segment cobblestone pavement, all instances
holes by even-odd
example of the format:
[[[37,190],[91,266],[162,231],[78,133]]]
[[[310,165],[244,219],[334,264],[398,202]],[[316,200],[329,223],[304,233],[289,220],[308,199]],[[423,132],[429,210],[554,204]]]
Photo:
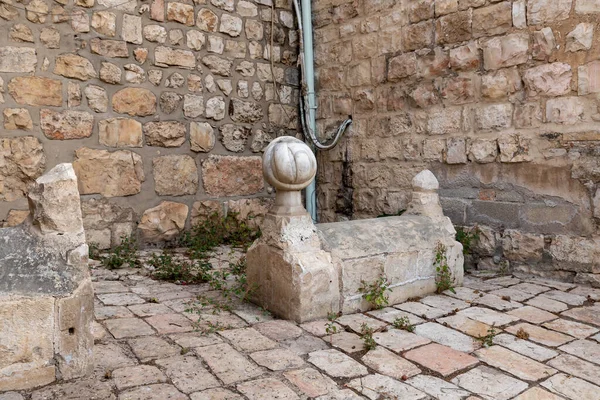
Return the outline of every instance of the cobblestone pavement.
[[[600,289],[539,279],[519,279],[509,276],[490,278],[466,277],[464,286],[442,295],[434,295],[362,314],[343,315],[337,322],[340,333],[328,336],[324,321],[297,324],[273,318],[257,307],[243,303],[232,312],[213,313],[210,309],[191,314],[188,304],[198,295],[217,296],[205,285],[182,286],[153,280],[132,270],[109,271],[98,268],[93,270],[96,294],[95,351],[95,372],[91,378],[49,386],[27,393],[0,393],[0,400],[87,399],[153,400],[294,399],[344,400],[357,399],[520,399],[600,399],[600,338],[600,306],[593,303],[600,298]],[[375,329],[374,339],[379,346],[367,352],[359,335],[363,322]],[[391,322],[405,315],[415,326],[414,332],[394,329]],[[496,332],[492,346],[484,347],[478,337],[486,336],[493,325]],[[194,327],[200,316],[199,326],[204,333]]]

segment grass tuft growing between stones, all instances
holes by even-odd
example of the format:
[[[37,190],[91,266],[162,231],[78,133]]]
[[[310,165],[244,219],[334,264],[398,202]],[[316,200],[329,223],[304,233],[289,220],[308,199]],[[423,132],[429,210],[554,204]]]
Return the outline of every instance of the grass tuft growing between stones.
[[[97,243],[91,243],[89,246],[89,258],[100,261],[105,268],[110,269],[116,269],[126,265],[133,267],[139,265],[139,261],[137,257],[138,244],[136,238],[133,236],[122,236],[120,244],[114,247],[105,255],[100,254]]]
[[[437,293],[441,293],[447,290],[452,291],[450,292],[455,293],[453,279],[451,271],[448,265],[446,253],[446,247],[442,243],[438,243],[436,250],[434,265],[436,269],[436,283]]]
[[[455,227],[456,231],[455,239],[463,245],[463,255],[471,254],[474,246],[480,239],[480,232],[479,227],[475,226],[471,228]]]
[[[381,276],[375,281],[371,283],[366,282],[363,280],[361,280],[361,285],[358,290],[362,295],[364,299],[371,304],[374,308],[379,309],[383,308],[388,305],[389,301],[389,296],[385,293],[392,290],[389,288],[390,284],[386,276]]]

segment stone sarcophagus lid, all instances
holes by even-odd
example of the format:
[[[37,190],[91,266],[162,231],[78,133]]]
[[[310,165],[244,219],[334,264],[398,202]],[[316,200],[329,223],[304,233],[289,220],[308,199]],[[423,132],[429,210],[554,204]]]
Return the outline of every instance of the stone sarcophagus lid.
[[[83,376],[91,372],[93,368],[92,354],[93,340],[91,325],[93,318],[93,292],[88,267],[88,248],[83,227],[77,180],[71,164],[60,164],[36,180],[28,195],[31,216],[24,223],[16,227],[0,229],[0,391],[28,389],[50,383],[58,379],[66,380]]]
[[[438,195],[438,181],[429,170],[422,171],[413,180],[412,200],[407,211],[401,216],[321,224],[315,225],[302,205],[300,190],[309,185],[316,173],[316,160],[311,150],[303,142],[292,137],[279,137],[268,146],[263,157],[263,171],[265,178],[277,191],[275,204],[263,221],[262,236],[250,248],[247,255],[247,270],[248,282],[254,289],[254,301],[280,317],[300,322],[327,317],[328,313],[364,311],[371,307],[359,290],[362,285],[385,277],[390,285],[389,304],[399,303],[411,297],[420,296],[436,292],[436,274],[435,256],[442,248],[455,286],[463,283],[463,261],[462,245],[455,240],[455,230],[449,219],[443,215]]]

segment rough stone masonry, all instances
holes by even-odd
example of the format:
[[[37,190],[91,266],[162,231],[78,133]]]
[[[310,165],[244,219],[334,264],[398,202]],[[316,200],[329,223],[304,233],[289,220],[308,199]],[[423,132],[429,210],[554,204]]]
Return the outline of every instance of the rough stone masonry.
[[[146,243],[168,240],[205,214],[231,209],[243,216],[251,211],[262,214],[270,202],[260,169],[260,152],[274,136],[296,133],[298,88],[297,38],[291,4],[288,0],[188,0],[175,1],[97,0],[4,0],[0,1],[0,199],[0,227],[18,224],[27,214],[26,187],[48,169],[61,162],[73,163],[82,198],[83,220],[88,240],[105,249],[118,243],[122,235],[138,232]]]
[[[350,133],[335,151],[320,153],[318,180],[322,221],[393,214],[407,208],[410,197],[410,179],[419,171],[429,167],[440,181],[443,210],[458,225],[479,225],[481,236],[475,260],[480,268],[506,268],[600,286],[600,171],[600,25],[600,3],[596,0],[379,0],[351,1],[316,0],[314,17],[319,101],[318,129],[326,135],[350,114],[354,120]]]

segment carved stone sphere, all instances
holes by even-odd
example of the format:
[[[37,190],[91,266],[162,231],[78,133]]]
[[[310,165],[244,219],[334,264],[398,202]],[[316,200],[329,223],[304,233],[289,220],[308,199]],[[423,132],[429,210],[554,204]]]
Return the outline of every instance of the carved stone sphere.
[[[263,157],[263,174],[268,183],[278,190],[285,191],[299,191],[307,187],[314,178],[316,174],[317,164],[316,159],[311,149],[302,141],[290,136],[282,136],[272,141],[265,150]]]

